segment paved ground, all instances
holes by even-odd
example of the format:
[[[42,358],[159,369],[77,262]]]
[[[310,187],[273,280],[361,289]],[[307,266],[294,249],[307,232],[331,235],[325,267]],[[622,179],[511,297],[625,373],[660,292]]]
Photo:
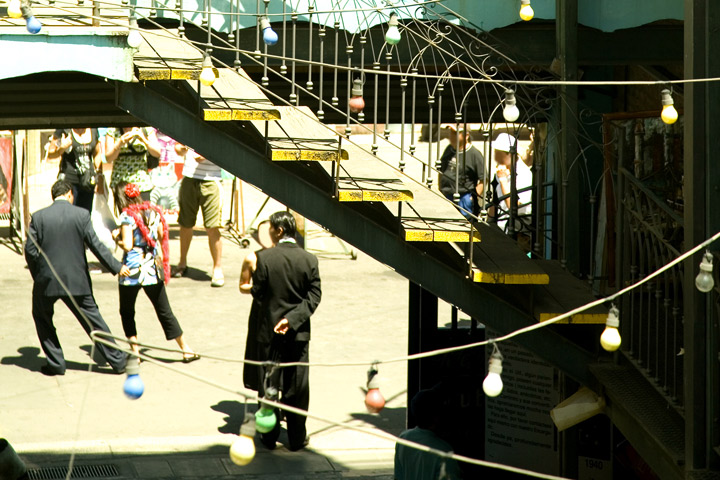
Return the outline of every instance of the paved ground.
[[[120,478],[346,478],[389,478],[394,444],[389,440],[333,426],[318,420],[309,420],[310,446],[306,451],[294,453],[281,448],[269,453],[258,442],[256,459],[245,468],[231,464],[226,450],[239,429],[246,400],[233,391],[242,387],[242,359],[250,299],[237,293],[237,283],[242,260],[249,250],[242,249],[231,235],[225,237],[223,259],[227,285],[223,288],[210,288],[210,258],[204,234],[198,230],[190,252],[191,277],[172,280],[168,288],[170,301],[193,349],[225,360],[204,359],[187,365],[180,362],[180,354],[158,351],[147,351],[167,368],[145,362],[140,370],[147,390],[137,402],[127,399],[122,392],[124,377],[111,374],[107,368],[97,368],[89,357],[90,341],[64,305],[57,303],[55,322],[69,366],[65,377],[47,377],[38,372],[44,362],[31,318],[31,279],[17,245],[4,239],[0,244],[0,302],[4,311],[0,315],[0,437],[7,438],[31,468],[66,467],[74,452],[76,465],[108,464],[117,468]],[[403,356],[407,350],[407,280],[360,252],[356,261],[345,255],[319,255],[324,298],[313,320],[312,362],[369,362],[359,367],[315,367],[311,373],[311,412],[338,422],[396,435],[403,429],[406,409],[406,364],[398,363],[381,367],[382,389],[389,403],[379,416],[366,413],[361,392],[371,360]],[[116,278],[107,273],[93,275],[95,297],[113,333],[121,336]],[[138,301],[138,328],[142,342],[167,347],[176,345],[165,340],[149,301],[141,296]],[[52,168],[30,179],[31,212],[50,202],[49,187],[56,172]],[[310,231],[309,247],[323,253],[342,252],[342,244],[317,229]],[[250,222],[264,196],[249,186],[244,187],[245,221]],[[178,259],[177,229],[173,229],[170,250],[174,264]],[[181,374],[188,373],[224,387],[219,388]],[[271,204],[266,209],[263,218],[281,207]],[[60,469],[55,478],[65,478]]]

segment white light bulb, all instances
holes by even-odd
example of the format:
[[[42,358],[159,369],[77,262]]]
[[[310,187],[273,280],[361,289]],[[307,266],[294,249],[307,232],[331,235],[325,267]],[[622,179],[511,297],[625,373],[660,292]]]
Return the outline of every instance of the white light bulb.
[[[508,89],[505,93],[505,105],[503,109],[503,115],[504,119],[508,122],[514,122],[518,119],[520,115],[520,111],[516,105],[516,99],[514,94],[514,90]]]
[[[713,267],[712,260],[712,255],[708,252],[706,252],[700,265],[700,270],[695,280],[696,287],[700,292],[707,293],[713,289],[714,285],[714,280],[712,274]]]
[[[678,118],[678,113],[674,106],[674,102],[671,93],[670,89],[663,89],[661,92],[661,96],[663,108],[661,114],[661,118],[663,122],[670,125],[676,122]]]
[[[606,323],[606,327],[601,335],[600,340],[601,346],[607,351],[612,352],[617,350],[621,344],[621,338],[617,327],[619,326],[619,312],[617,308],[613,306],[610,310]]]
[[[503,384],[500,374],[502,373],[502,360],[500,356],[493,354],[490,358],[487,377],[483,380],[483,390],[486,395],[490,397],[497,397],[502,392]]]
[[[9,17],[14,19],[21,18],[22,16],[21,4],[20,0],[10,0],[7,7],[7,12]]]
[[[130,47],[134,48],[138,48],[142,42],[142,37],[138,29],[137,19],[131,17],[129,24],[129,33],[127,38],[127,42]]]
[[[534,11],[530,4],[530,0],[521,0],[521,7],[519,13],[520,16],[523,21],[528,21],[533,19],[534,15]]]
[[[507,105],[503,110],[503,116],[506,121],[511,122],[515,122],[519,117],[520,113],[518,107],[515,105]]]
[[[390,16],[388,23],[388,29],[385,36],[385,41],[390,45],[395,45],[399,43],[401,39],[401,34],[398,28],[399,23],[397,15],[393,12]]]

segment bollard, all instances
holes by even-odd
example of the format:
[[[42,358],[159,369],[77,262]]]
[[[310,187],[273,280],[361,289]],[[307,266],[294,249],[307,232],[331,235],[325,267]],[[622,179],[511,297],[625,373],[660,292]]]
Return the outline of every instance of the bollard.
[[[9,443],[6,439],[0,438],[0,480],[21,480],[21,478],[26,478],[27,468]]]

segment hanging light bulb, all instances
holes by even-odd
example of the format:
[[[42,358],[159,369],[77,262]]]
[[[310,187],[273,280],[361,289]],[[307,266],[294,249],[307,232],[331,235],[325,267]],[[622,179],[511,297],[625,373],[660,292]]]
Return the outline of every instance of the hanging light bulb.
[[[349,102],[350,111],[354,113],[362,112],[365,106],[365,102],[363,98],[363,89],[362,80],[358,78],[353,80],[353,86],[351,90],[351,98]]]
[[[138,48],[142,42],[142,37],[139,31],[138,23],[136,18],[131,17],[129,23],[129,33],[127,39],[128,46],[134,48]]]
[[[379,386],[378,371],[376,365],[378,364],[373,364],[370,368],[367,373],[368,378],[367,383],[367,393],[365,399],[365,405],[369,413],[378,413],[385,407],[385,400],[384,398],[379,390]]]
[[[215,72],[212,64],[212,60],[209,54],[207,52],[204,56],[203,60],[201,73],[199,78],[202,84],[206,86],[211,86],[215,82],[216,78]]]
[[[261,407],[255,414],[256,430],[261,433],[269,433],[274,429],[277,423],[277,419],[274,408],[266,404],[261,402]],[[277,399],[278,393],[277,389],[274,387],[268,387],[265,391],[264,399],[273,401]]]
[[[39,21],[33,14],[32,9],[29,3],[25,4],[21,4],[21,13],[22,17],[26,19],[26,28],[28,32],[32,34],[36,34],[41,31],[42,25]]]
[[[515,122],[519,117],[520,113],[518,108],[516,105],[516,99],[514,94],[514,90],[510,89],[505,91],[505,105],[503,111],[503,115],[504,119],[508,122]]]
[[[621,344],[621,338],[618,330],[619,322],[619,310],[613,305],[610,310],[606,323],[606,327],[601,335],[600,340],[601,346],[607,351],[612,352],[617,350]]]
[[[256,429],[255,422],[251,414],[247,414],[245,420],[241,426],[239,436],[231,445],[229,453],[231,461],[237,465],[244,466],[248,464],[254,459],[255,453],[254,437]]]
[[[710,252],[706,251],[700,265],[700,270],[695,280],[695,285],[700,292],[706,293],[711,291],[714,286],[714,281],[712,273],[713,269],[712,256]]]
[[[678,117],[678,113],[674,106],[674,102],[671,93],[670,89],[663,89],[661,92],[662,102],[663,108],[661,114],[661,118],[663,122],[669,125],[673,124],[677,121]]]
[[[21,3],[20,0],[10,0],[7,7],[7,12],[9,17],[12,18],[17,19],[22,17]]]
[[[263,33],[263,41],[266,45],[271,46],[275,45],[279,39],[278,34],[272,29],[268,17],[263,17],[260,21],[260,25]]]
[[[503,384],[501,376],[502,370],[502,357],[496,345],[493,343],[494,350],[489,359],[488,374],[483,383],[483,392],[489,397],[496,397],[503,391]]]
[[[42,28],[42,24],[36,17],[32,15],[26,18],[26,28],[28,32],[32,34],[36,34],[40,32]]]
[[[530,4],[530,0],[521,0],[521,7],[519,13],[520,16],[523,21],[529,21],[533,19],[534,15],[534,11]]]
[[[385,41],[390,45],[395,45],[399,43],[401,39],[401,34],[398,28],[399,23],[397,13],[391,13],[388,22],[388,29],[385,36]]]
[[[123,390],[127,397],[134,400],[138,399],[144,394],[144,384],[139,375],[139,371],[140,369],[137,357],[133,355],[130,355],[127,360],[126,370],[127,376],[123,386]]]

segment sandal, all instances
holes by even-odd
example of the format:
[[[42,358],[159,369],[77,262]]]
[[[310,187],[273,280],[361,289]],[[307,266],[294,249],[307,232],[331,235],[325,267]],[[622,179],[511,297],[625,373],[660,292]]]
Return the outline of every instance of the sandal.
[[[183,363],[190,363],[201,358],[199,354],[193,352],[193,353],[188,354],[184,354],[182,359]]]
[[[171,277],[176,278],[185,277],[188,273],[188,269],[187,265],[182,267],[177,267],[174,273],[172,273]]]

